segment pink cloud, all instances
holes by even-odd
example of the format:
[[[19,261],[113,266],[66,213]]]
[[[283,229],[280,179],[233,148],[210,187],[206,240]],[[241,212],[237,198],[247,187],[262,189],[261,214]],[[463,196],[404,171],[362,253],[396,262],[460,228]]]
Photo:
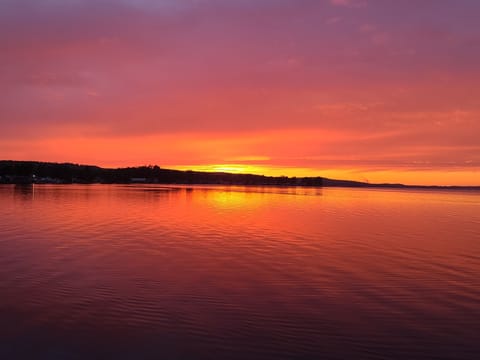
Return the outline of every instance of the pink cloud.
[[[149,162],[170,150],[169,164],[183,164],[194,159],[199,162],[268,157],[265,161],[275,166],[366,166],[392,168],[406,166],[447,168],[456,164],[471,168],[478,165],[478,141],[474,135],[479,133],[480,62],[480,34],[474,16],[480,5],[461,1],[455,8],[429,1],[415,11],[407,2],[378,2],[374,8],[361,1],[338,0],[329,2],[296,1],[218,1],[182,2],[152,2],[116,1],[48,2],[7,0],[0,3],[0,149],[3,158],[26,158],[42,154],[51,160],[62,144],[65,158],[81,161],[82,146],[91,142],[98,151],[96,158],[113,164],[113,149],[128,149],[146,139],[149,145],[127,156],[133,164],[150,156]],[[217,157],[206,156],[201,149],[215,150],[208,145],[212,142],[226,150]],[[167,140],[168,147],[157,152],[153,144]],[[196,138],[189,150],[180,150]]]
[[[330,0],[330,3],[335,6],[352,7],[363,7],[367,5],[366,1],[358,0]]]

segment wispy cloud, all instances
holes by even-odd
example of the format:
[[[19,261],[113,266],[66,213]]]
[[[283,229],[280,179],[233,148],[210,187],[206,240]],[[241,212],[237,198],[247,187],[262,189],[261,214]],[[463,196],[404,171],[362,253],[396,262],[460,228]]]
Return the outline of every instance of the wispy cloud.
[[[335,6],[339,6],[348,7],[352,8],[365,7],[367,4],[366,0],[330,0],[330,3]]]
[[[341,21],[342,19],[342,18],[337,16],[335,17],[331,17],[326,20],[325,23],[329,25],[335,24]]]

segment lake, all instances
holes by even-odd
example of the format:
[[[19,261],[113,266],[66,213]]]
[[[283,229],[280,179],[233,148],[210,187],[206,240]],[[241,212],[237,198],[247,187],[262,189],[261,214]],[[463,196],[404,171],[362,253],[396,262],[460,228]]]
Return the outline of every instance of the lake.
[[[50,185],[19,186],[0,185],[0,358],[75,359],[480,359],[480,192],[468,191],[194,186]]]

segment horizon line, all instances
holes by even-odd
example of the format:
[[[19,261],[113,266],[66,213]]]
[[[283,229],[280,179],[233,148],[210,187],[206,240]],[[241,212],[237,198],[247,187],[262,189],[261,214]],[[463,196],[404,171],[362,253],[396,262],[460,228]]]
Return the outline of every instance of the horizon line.
[[[362,181],[343,179],[335,179],[322,176],[292,176],[282,175],[278,176],[261,174],[245,173],[222,171],[218,171],[183,169],[175,169],[163,167],[157,164],[148,164],[132,166],[118,167],[107,167],[90,164],[85,164],[66,161],[62,162],[31,160],[22,160],[0,159],[0,162],[34,163],[36,163],[82,166],[93,167],[109,170],[116,170],[132,168],[151,167],[157,167],[164,170],[183,172],[205,173],[222,174],[248,176],[246,175],[270,178],[286,178],[291,179],[295,178],[304,179],[316,179],[320,178],[324,180],[341,183],[349,183],[352,185],[356,184],[360,187],[385,187],[400,188],[449,189],[480,189],[480,185],[435,185],[409,184],[385,182],[379,183],[373,183]],[[337,184],[333,185],[323,185],[327,187],[348,187],[348,185],[342,185]]]

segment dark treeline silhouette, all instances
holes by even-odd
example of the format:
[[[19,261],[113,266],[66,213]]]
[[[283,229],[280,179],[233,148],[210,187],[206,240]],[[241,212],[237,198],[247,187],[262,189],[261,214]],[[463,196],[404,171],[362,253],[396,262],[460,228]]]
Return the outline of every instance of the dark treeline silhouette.
[[[451,189],[468,190],[480,190],[480,186],[433,186],[390,184],[375,184],[346,180],[338,180],[319,177],[288,177],[284,176],[276,177],[247,174],[216,173],[208,172],[171,170],[161,168],[155,165],[111,169],[88,165],[81,165],[69,163],[56,163],[29,161],[0,160],[0,183],[13,184],[52,183],[62,184],[79,183],[87,184],[98,183],[111,184],[148,183],[171,184],[214,184],[237,185],[263,185],[286,186],[316,186],[339,187],[386,188]]]
[[[73,164],[69,163],[54,163],[27,161],[7,161],[0,161],[0,182],[5,183],[108,183],[152,183],[175,184],[221,184],[244,185],[269,185],[292,186],[322,186],[322,177],[275,177],[259,175],[245,174],[218,173],[164,169],[153,165],[112,169],[103,168],[95,166]]]

